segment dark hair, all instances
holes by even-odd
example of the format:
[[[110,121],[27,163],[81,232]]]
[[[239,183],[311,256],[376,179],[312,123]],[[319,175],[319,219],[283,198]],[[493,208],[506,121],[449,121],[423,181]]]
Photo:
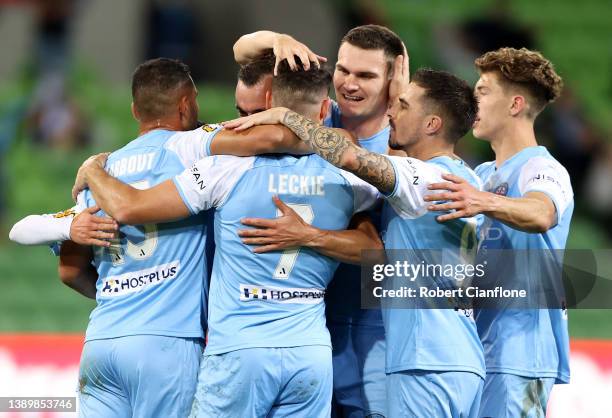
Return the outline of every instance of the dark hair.
[[[539,52],[526,49],[501,48],[495,51],[488,52],[475,60],[475,65],[480,72],[496,71],[501,77],[500,82],[517,86],[526,90],[533,100],[533,108],[530,116],[535,117],[546,105],[559,97],[563,86],[563,82],[560,76],[556,73],[552,63]]]
[[[300,59],[296,56],[296,62],[301,70],[292,71],[286,59],[279,63],[277,76],[272,79],[272,94],[275,101],[281,102],[283,106],[290,108],[294,111],[296,106],[307,104],[318,104],[321,100],[323,95],[328,95],[332,80],[332,76],[328,69],[323,65],[319,68],[312,62],[309,71],[303,70]]]
[[[354,46],[367,50],[383,50],[386,59],[388,64],[388,69],[392,68],[393,62],[398,55],[403,55],[403,46],[402,41],[399,36],[389,29],[383,26],[370,24],[356,27],[352,29],[342,38],[341,43],[347,42]]]
[[[132,77],[132,96],[134,104],[139,114],[143,120],[149,120],[159,118],[166,116],[169,108],[177,103],[183,88],[193,85],[190,75],[190,70],[188,66],[179,60],[164,58],[155,58],[147,61],[139,65],[135,70]]]
[[[465,81],[447,72],[430,69],[420,69],[411,77],[411,81],[425,90],[425,99],[434,107],[434,111],[440,112],[443,119],[443,124],[447,139],[454,143],[464,136],[471,128],[475,120],[478,110],[478,105],[472,89]]]
[[[260,82],[264,76],[273,74],[275,63],[275,57],[271,49],[255,58],[247,64],[241,65],[238,74],[238,80],[242,81],[247,87],[251,87]]]

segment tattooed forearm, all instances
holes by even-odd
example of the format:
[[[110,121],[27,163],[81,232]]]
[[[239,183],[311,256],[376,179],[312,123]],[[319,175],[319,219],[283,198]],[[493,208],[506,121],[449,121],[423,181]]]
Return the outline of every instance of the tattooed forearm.
[[[293,131],[300,139],[306,143],[318,154],[333,164],[341,168],[345,168],[341,164],[343,154],[349,145],[353,145],[350,140],[332,129],[320,125],[303,116],[289,110],[284,117],[283,124]]]
[[[358,148],[356,154],[357,166],[356,170],[352,170],[354,174],[376,187],[381,193],[389,194],[394,190],[396,178],[394,169],[389,159],[380,154],[370,152],[364,149]]]
[[[395,173],[391,163],[385,156],[370,152],[357,146],[348,138],[336,130],[322,126],[292,111],[288,111],[285,115],[282,123],[294,132],[301,140],[305,142],[319,155],[334,165],[351,172],[379,189],[382,193],[391,193],[395,185]]]

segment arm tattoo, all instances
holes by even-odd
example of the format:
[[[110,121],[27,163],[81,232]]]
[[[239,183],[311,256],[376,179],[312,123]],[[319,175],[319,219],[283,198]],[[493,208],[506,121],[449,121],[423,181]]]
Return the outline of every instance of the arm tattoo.
[[[333,165],[351,172],[374,186],[384,193],[391,193],[394,188],[396,179],[393,167],[389,159],[382,155],[370,152],[353,144],[350,140],[336,130],[319,125],[307,118],[289,110],[285,115],[282,123],[294,132],[300,139],[306,143],[319,155]],[[354,160],[354,164],[346,163]]]

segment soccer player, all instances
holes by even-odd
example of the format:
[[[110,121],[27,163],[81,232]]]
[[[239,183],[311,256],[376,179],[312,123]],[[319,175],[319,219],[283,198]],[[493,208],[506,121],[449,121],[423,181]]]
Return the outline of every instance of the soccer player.
[[[479,112],[473,131],[475,137],[489,142],[495,154],[495,161],[483,163],[475,169],[484,184],[484,191],[477,190],[456,177],[446,177],[447,181],[433,186],[433,190],[444,189],[450,191],[439,196],[433,195],[427,200],[446,200],[450,201],[432,206],[432,210],[455,210],[439,217],[440,221],[483,214],[488,217],[483,227],[481,250],[527,250],[546,251],[565,248],[574,204],[570,178],[566,170],[544,147],[537,144],[534,129],[534,121],[540,112],[560,95],[562,83],[551,62],[537,52],[524,49],[502,48],[482,55],[475,61],[480,77],[475,88],[479,104]],[[484,309],[476,311],[476,321],[485,352],[487,371],[480,416],[485,417],[545,416],[548,398],[554,383],[569,383],[569,347],[566,312],[560,309],[512,309],[504,310]],[[532,265],[524,262],[513,278],[520,289],[529,289],[546,279],[535,273]]]
[[[476,117],[477,104],[471,89],[465,82],[448,73],[430,70],[419,70],[406,88],[397,88],[401,93],[388,113],[391,127],[389,147],[404,151],[409,158],[382,155],[357,147],[342,133],[322,126],[285,108],[277,108],[231,122],[225,126],[239,129],[253,125],[281,123],[288,127],[325,159],[337,166],[352,172],[378,188],[386,197],[382,223],[382,232],[386,249],[410,249],[414,250],[437,249],[460,252],[465,235],[472,236],[475,243],[476,225],[471,221],[460,218],[448,224],[438,224],[435,215],[428,212],[423,196],[428,192],[427,185],[440,181],[445,172],[464,178],[477,188],[480,184],[478,177],[454,153],[455,143],[469,131]],[[383,309],[387,342],[386,359],[388,412],[390,417],[419,416],[452,417],[477,417],[485,373],[483,352],[474,321],[467,309]],[[394,74],[401,78],[403,60],[401,56],[396,58]]]
[[[384,368],[385,338],[381,312],[375,309],[361,309],[359,278],[360,272],[358,267],[341,263],[326,293],[327,324],[332,338],[334,370],[334,414],[341,417],[386,415],[385,377]],[[399,55],[407,56],[401,40],[397,35],[387,28],[375,25],[366,25],[351,29],[343,38],[340,45],[333,80],[336,97],[324,122],[326,126],[344,128],[358,139],[360,146],[370,151],[381,153],[388,152],[389,126],[386,113],[389,101],[389,87],[394,59]],[[240,63],[248,63],[257,58],[271,48],[278,59],[286,59],[296,61],[294,57],[314,56],[311,50],[288,35],[265,31],[261,31],[242,36],[234,46],[235,59]],[[246,224],[265,228],[244,231],[245,242],[251,244],[268,243],[268,248],[283,248],[296,242],[307,245],[312,235],[305,224],[297,228],[294,216],[267,221],[257,220],[253,223],[247,220]],[[375,224],[379,225],[380,213],[370,212]]]
[[[31,215],[15,224],[9,238],[23,244],[41,244],[62,240],[59,271],[62,281],[84,295],[97,300],[87,332],[80,373],[81,411],[86,416],[140,415],[185,416],[189,411],[194,393],[204,330],[200,318],[206,313],[206,259],[203,255],[207,214],[176,223],[121,228],[119,239],[110,244],[117,226],[115,220],[94,216],[99,210],[87,192],[79,195],[76,208],[53,215]],[[157,59],[139,65],[133,76],[133,114],[139,122],[140,137],[109,157],[109,168],[113,174],[140,187],[147,187],[173,176],[209,153],[211,147],[221,151],[243,150],[253,152],[282,144],[284,134],[275,129],[240,134],[209,125],[191,131],[175,132],[195,128],[197,121],[196,89],[185,65],[175,60]],[[145,345],[149,357],[156,361],[146,363],[136,355]],[[89,245],[101,246],[93,251]]]
[[[187,414],[193,398],[204,337],[201,319],[205,297],[204,281],[206,262],[204,256],[205,232],[205,215],[192,217],[179,222],[163,225],[121,226],[119,242],[109,247],[95,248],[93,261],[99,277],[95,285],[97,304],[90,317],[83,349],[79,374],[80,415],[88,417],[130,416],[139,417],[162,416],[183,416]],[[142,63],[134,73],[132,82],[133,114],[139,122],[140,136],[109,156],[109,165],[113,174],[139,188],[150,187],[180,172],[192,162],[198,148],[203,152],[201,144],[209,133],[203,130],[188,141],[177,142],[177,131],[194,129],[197,123],[198,106],[196,100],[197,92],[186,65],[174,60],[158,59]],[[85,206],[96,206],[87,190],[82,200]],[[85,251],[92,251],[87,247],[81,247]]]
[[[235,98],[236,108],[240,116],[246,116],[266,110],[266,97],[271,94],[271,88],[273,73],[275,65],[275,57],[269,53],[265,53],[240,66],[237,77],[237,82],[235,90]]]
[[[120,223],[150,223],[182,218],[215,206],[215,234],[217,246],[211,281],[208,324],[208,344],[202,362],[198,388],[192,416],[266,416],[276,414],[287,416],[324,417],[330,414],[332,379],[330,340],[325,325],[323,295],[338,262],[304,248],[257,255],[240,241],[237,230],[243,217],[273,217],[278,210],[271,198],[278,194],[307,221],[320,228],[336,230],[345,228],[352,215],[373,205],[377,198],[376,190],[352,175],[337,169],[315,155],[298,158],[292,156],[243,158],[224,156],[206,158],[173,179],[146,190],[133,188],[108,175],[103,168],[103,160],[93,160],[83,166],[80,173],[99,205]],[[332,76],[326,71],[313,69],[307,72],[281,72],[272,82],[272,105],[285,104],[315,119],[323,120],[329,103],[327,95]],[[373,237],[368,247],[381,248],[377,237]]]

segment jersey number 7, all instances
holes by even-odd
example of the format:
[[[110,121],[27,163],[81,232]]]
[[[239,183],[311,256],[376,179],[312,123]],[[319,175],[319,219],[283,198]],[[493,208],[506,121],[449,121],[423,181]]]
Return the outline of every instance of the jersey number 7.
[[[300,248],[284,250],[275,269],[273,278],[277,279],[287,279],[295,265],[297,258],[299,254]],[[314,217],[314,213],[311,205],[307,204],[296,204],[286,203],[292,209],[308,224],[312,224]],[[282,216],[280,209],[277,209],[277,217]]]

